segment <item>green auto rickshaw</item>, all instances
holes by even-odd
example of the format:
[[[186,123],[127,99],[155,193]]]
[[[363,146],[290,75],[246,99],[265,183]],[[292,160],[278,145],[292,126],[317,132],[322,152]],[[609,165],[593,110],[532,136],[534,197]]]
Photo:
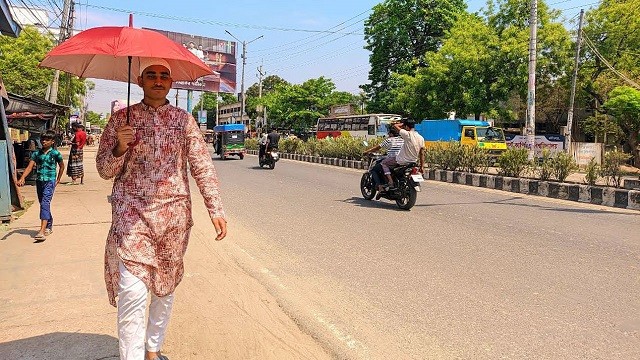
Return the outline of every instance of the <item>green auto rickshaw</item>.
[[[238,156],[242,160],[245,154],[245,125],[241,124],[226,124],[224,125],[219,125],[214,127],[214,146],[215,152],[223,160],[232,155]]]

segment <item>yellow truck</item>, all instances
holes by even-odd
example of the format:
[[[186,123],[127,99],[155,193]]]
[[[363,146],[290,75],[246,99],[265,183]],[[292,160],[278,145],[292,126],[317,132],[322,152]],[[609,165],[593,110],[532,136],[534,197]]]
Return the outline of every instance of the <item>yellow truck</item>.
[[[441,119],[439,120],[424,120],[417,124],[415,128],[418,133],[425,139],[425,147],[429,148],[437,143],[448,142],[452,141],[461,143],[461,144],[488,150],[492,157],[497,157],[507,149],[504,133],[501,128],[493,127],[486,121],[472,120],[448,119]]]

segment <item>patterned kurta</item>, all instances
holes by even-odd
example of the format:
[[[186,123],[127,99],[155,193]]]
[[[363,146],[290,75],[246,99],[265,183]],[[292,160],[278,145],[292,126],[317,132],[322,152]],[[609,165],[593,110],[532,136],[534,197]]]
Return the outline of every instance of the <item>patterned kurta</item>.
[[[107,238],[105,253],[105,280],[110,303],[115,306],[119,280],[118,261],[122,260],[127,269],[146,284],[156,296],[165,296],[172,293],[181,280],[184,272],[183,259],[188,243],[190,230],[193,224],[192,217],[187,165],[203,197],[211,218],[225,216],[219,194],[218,181],[211,157],[197,124],[192,116],[183,110],[168,104],[155,109],[142,103],[131,105],[130,124],[141,138],[140,142],[119,158],[113,157],[112,150],[117,142],[116,129],[126,124],[126,108],[113,114],[102,135],[96,160],[98,172],[105,179],[115,178],[111,197],[112,211],[112,225]]]

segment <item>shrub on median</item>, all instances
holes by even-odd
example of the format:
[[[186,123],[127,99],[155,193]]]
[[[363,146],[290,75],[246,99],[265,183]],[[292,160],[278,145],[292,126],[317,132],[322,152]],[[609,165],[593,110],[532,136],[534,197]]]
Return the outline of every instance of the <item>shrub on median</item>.
[[[499,163],[498,174],[502,176],[513,177],[519,177],[525,173],[530,167],[530,163],[528,159],[528,149],[524,148],[513,149],[515,148],[510,148],[503,152],[499,158]]]
[[[601,175],[606,178],[608,185],[612,185],[615,187],[621,187],[623,173],[620,167],[627,162],[631,156],[623,152],[615,151],[607,152],[605,155],[603,164],[601,168]]]

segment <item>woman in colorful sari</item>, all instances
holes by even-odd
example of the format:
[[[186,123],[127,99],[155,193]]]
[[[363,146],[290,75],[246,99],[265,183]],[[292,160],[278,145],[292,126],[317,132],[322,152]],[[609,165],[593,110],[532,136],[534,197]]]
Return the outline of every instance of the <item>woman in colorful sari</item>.
[[[74,185],[78,184],[76,179],[81,179],[79,184],[83,184],[84,171],[83,166],[83,148],[87,140],[87,136],[82,125],[75,122],[72,126],[75,133],[72,142],[67,170],[67,175],[72,178],[71,184]]]

